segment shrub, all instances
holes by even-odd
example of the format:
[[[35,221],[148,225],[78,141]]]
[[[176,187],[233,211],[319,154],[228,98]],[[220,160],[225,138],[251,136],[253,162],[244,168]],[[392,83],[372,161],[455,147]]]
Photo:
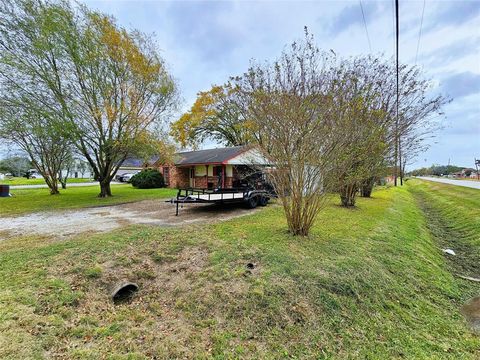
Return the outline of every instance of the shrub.
[[[164,179],[162,175],[158,170],[152,169],[146,169],[136,174],[132,177],[130,181],[133,186],[137,188],[145,189],[152,188],[160,188],[165,186]]]

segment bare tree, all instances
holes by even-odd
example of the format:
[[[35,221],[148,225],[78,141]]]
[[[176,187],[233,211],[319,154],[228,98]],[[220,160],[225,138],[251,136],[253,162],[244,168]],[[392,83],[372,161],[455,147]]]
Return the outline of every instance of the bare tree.
[[[391,126],[392,119],[384,107],[385,103],[382,98],[383,89],[386,85],[384,69],[389,68],[376,58],[369,56],[340,61],[335,71],[335,79],[332,93],[334,97],[332,114],[334,122],[334,132],[342,135],[339,139],[341,145],[337,147],[337,153],[334,158],[335,162],[332,173],[332,183],[336,184],[335,189],[340,195],[342,206],[354,206],[357,192],[364,187],[363,195],[370,195],[372,183],[383,166],[388,153],[390,139],[389,130]]]
[[[399,104],[399,118],[396,117],[396,77],[395,66],[388,59],[372,56],[361,56],[341,62],[337,68],[335,86],[342,88],[334,92],[339,98],[335,102],[338,132],[344,132],[346,141],[341,149],[349,149],[342,158],[340,169],[343,168],[349,172],[338,176],[339,180],[346,179],[351,185],[339,187],[347,193],[342,196],[342,204],[347,205],[349,196],[353,200],[359,187],[363,196],[369,196],[376,178],[384,174],[388,163],[393,163],[395,169],[399,170],[400,181],[402,181],[406,162],[414,158],[428,147],[428,140],[435,136],[435,131],[441,127],[439,120],[440,109],[448,100],[441,95],[435,95],[432,91],[431,82],[425,78],[418,68],[405,65],[400,66],[400,82],[401,100]]]
[[[248,115],[262,139],[258,144],[259,149],[276,167],[268,174],[283,206],[290,232],[295,235],[308,235],[316,217],[325,202],[327,184],[325,175],[330,171],[332,151],[336,144],[336,139],[331,130],[331,98],[329,94],[332,77],[330,68],[334,61],[330,55],[323,53],[314,45],[311,36],[306,33],[305,41],[292,44],[290,48],[284,51],[280,58],[272,64],[253,64],[247,73],[241,78],[232,79],[243,96],[243,107],[248,110]]]
[[[390,130],[394,138],[393,159],[393,163],[395,171],[395,184],[398,176],[400,179],[400,184],[403,184],[403,176],[406,163],[411,160],[419,153],[426,150],[429,146],[431,139],[435,137],[435,133],[442,127],[441,121],[444,115],[441,110],[444,105],[451,101],[449,98],[441,94],[436,93],[432,81],[424,76],[420,68],[403,64],[399,68],[399,90],[400,94],[398,106],[398,118],[397,125]],[[391,83],[395,82],[395,75],[394,66],[391,65],[387,81]],[[396,116],[395,106],[396,102],[389,104],[387,111],[394,117]],[[395,92],[391,90],[390,98],[393,98]]]

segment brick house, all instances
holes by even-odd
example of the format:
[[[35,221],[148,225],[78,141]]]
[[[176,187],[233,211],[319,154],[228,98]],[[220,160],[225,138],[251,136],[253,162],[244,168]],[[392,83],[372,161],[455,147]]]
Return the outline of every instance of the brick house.
[[[181,152],[175,154],[173,163],[167,164],[158,162],[154,165],[163,175],[167,186],[171,188],[229,188],[241,186],[246,177],[251,177],[258,172],[258,167],[265,167],[269,163],[255,148],[244,146],[233,147]]]

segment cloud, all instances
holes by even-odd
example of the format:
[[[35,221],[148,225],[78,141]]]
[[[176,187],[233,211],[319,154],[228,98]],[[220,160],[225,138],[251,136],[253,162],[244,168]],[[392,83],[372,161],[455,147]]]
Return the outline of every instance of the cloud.
[[[427,32],[436,29],[440,27],[460,25],[473,19],[480,15],[480,5],[478,1],[466,0],[461,1],[454,1],[447,3],[438,3],[440,4],[436,13],[432,18],[432,20],[427,23],[423,31]]]
[[[459,98],[478,93],[480,93],[480,74],[476,74],[467,70],[466,72],[457,73],[450,76],[446,78],[441,82],[441,86],[446,93],[450,96],[454,98]]]
[[[336,16],[330,24],[328,30],[331,35],[337,35],[344,31],[353,26],[359,25],[363,26],[363,22],[362,11],[359,3],[357,4],[348,6],[342,9],[340,13]],[[378,3],[369,1],[369,2],[364,1],[362,5],[365,16],[365,20],[367,24],[371,21],[380,9]]]
[[[466,37],[468,38],[459,39],[445,46],[436,49],[422,56],[421,58],[424,62],[428,62],[430,66],[441,66],[458,60],[464,57],[474,54],[480,54],[480,38],[476,37]]]
[[[235,26],[234,22],[230,21],[234,8],[234,4],[229,2],[174,2],[169,5],[167,9],[170,19],[171,28],[173,32],[172,37],[173,35],[180,46],[187,48],[199,55],[202,61],[209,63],[217,63],[229,56],[242,41],[242,36],[241,29]]]

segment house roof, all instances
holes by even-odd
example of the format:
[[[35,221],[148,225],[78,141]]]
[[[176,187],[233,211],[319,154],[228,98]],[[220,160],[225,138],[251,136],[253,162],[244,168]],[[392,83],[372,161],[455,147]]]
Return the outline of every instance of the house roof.
[[[248,150],[248,147],[244,146],[235,146],[237,147],[232,147],[212,149],[194,151],[182,152],[177,153],[174,160],[174,164],[178,166],[188,165],[211,164],[220,164],[227,163],[231,159],[236,157]]]
[[[147,165],[155,163],[159,158],[159,156],[154,156],[148,161],[143,160],[145,159],[130,157],[128,158],[122,163],[121,168],[143,168],[143,167],[146,163]]]

